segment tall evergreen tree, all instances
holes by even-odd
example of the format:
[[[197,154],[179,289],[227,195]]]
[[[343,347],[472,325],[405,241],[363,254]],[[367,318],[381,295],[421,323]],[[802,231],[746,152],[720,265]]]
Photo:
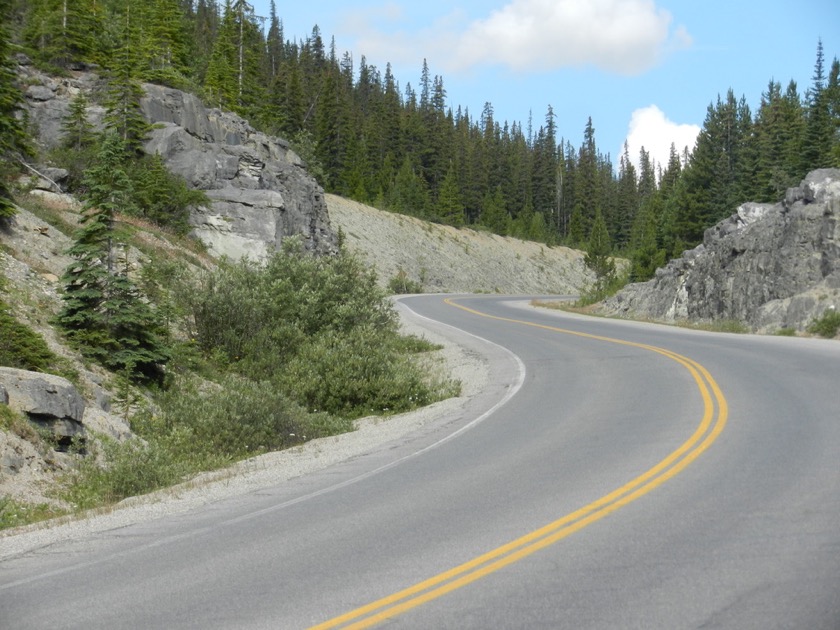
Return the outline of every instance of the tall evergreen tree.
[[[761,102],[755,118],[754,133],[754,140],[755,159],[753,197],[756,201],[776,201],[787,188],[795,185],[801,176],[800,165],[804,116],[795,83],[791,82],[786,93],[782,94],[781,85],[777,82],[771,81],[766,92],[762,94]]]
[[[831,165],[836,168],[840,168],[840,61],[835,56],[829,74],[828,84],[825,95],[828,102],[829,116],[831,123]]]
[[[102,60],[104,32],[104,4],[95,0],[34,0],[28,10],[23,35],[25,41],[35,53],[37,59],[45,63],[61,68],[67,68],[71,62],[92,62]]]
[[[461,227],[465,221],[464,206],[460,199],[455,173],[454,165],[451,162],[447,173],[441,185],[438,193],[437,208],[437,213],[440,219],[443,223],[457,227]]]
[[[119,138],[127,154],[137,156],[143,154],[143,144],[150,128],[140,108],[140,101],[144,94],[139,79],[141,73],[142,55],[142,19],[136,6],[129,2],[119,20],[120,37],[119,45],[114,54],[108,85],[108,90],[106,103],[105,126]]]
[[[56,320],[83,354],[116,371],[123,371],[140,380],[159,380],[162,375],[161,369],[169,357],[156,317],[119,263],[114,238],[115,213],[127,210],[131,202],[131,183],[124,169],[125,155],[121,139],[110,133],[103,143],[96,165],[89,170],[85,182],[87,191],[81,226],[68,253],[75,259],[65,270],[62,279],[64,285],[63,306]]]
[[[807,115],[802,155],[804,172],[819,168],[825,168],[830,166],[832,161],[831,156],[834,131],[829,108],[829,95],[826,90],[825,60],[822,39],[818,43],[817,54],[811,86],[807,94]]]
[[[600,208],[598,166],[598,157],[595,139],[595,131],[591,117],[587,121],[584,133],[584,140],[579,150],[578,159],[575,204],[576,222],[580,222],[582,233],[586,234],[590,232],[596,212],[596,208]]]
[[[95,142],[95,136],[94,127],[88,119],[88,112],[89,102],[84,91],[79,91],[70,103],[68,113],[62,122],[62,130],[64,134],[62,144],[66,147],[78,151],[90,146]]]
[[[606,223],[600,209],[596,208],[591,230],[586,248],[586,253],[584,260],[586,266],[593,270],[596,276],[596,292],[601,295],[614,278],[616,270],[615,263],[612,258],[612,244]]]
[[[9,34],[6,29],[11,8],[11,0],[0,0],[0,223],[15,214],[15,208],[11,200],[11,192],[7,184],[7,177],[17,170],[17,160],[30,154],[31,150],[23,121],[20,116],[23,97],[17,85],[15,70],[10,57],[10,43]]]
[[[613,221],[615,240],[618,247],[626,246],[630,240],[630,234],[634,219],[637,213],[640,202],[636,170],[629,155],[629,146],[625,141],[624,151],[620,159],[619,167],[616,215]]]

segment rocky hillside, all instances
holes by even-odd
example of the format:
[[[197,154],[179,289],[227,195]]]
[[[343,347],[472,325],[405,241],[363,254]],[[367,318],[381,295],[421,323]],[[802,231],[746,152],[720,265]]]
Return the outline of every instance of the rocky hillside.
[[[541,244],[468,229],[458,229],[380,210],[328,194],[326,200],[333,229],[340,232],[347,247],[363,258],[376,270],[381,283],[386,284],[399,277],[421,287],[424,292],[475,292],[517,294],[577,294],[594,282],[594,274],[584,265],[582,252],[563,247],[549,247]]]
[[[211,206],[194,208],[190,217],[193,233],[215,255],[260,259],[277,250],[285,236],[303,235],[306,249],[318,253],[328,253],[335,250],[335,237],[330,225],[322,190],[286,141],[257,131],[245,120],[231,113],[206,107],[194,94],[146,83],[140,105],[144,116],[152,124],[144,150],[151,155],[160,154],[169,170],[185,179],[191,187],[204,191],[211,202]],[[106,89],[104,80],[93,71],[72,70],[60,77],[47,75],[35,68],[24,55],[17,55],[18,75],[23,87],[26,113],[36,134],[35,141],[43,152],[58,146],[63,137],[63,125],[74,98],[81,92],[88,98],[87,119],[95,129],[101,129],[105,110],[99,103]],[[67,175],[59,169],[50,169],[48,173],[53,182],[53,193]]]
[[[644,283],[630,285],[603,304],[601,310],[605,314],[672,322],[682,321],[701,322],[732,320],[745,324],[757,332],[775,332],[785,328],[800,331],[828,311],[840,309],[840,169],[826,169],[811,172],[799,186],[788,190],[784,199],[775,204],[746,203],[739,207],[735,214],[706,231],[703,243],[657,271],[655,278]]]

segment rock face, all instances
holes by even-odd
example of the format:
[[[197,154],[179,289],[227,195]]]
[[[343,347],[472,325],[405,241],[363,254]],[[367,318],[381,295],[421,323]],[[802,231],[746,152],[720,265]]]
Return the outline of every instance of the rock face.
[[[83,417],[85,412],[85,401],[73,385],[63,377],[7,367],[0,367],[0,386],[6,391],[7,403],[10,407],[25,414],[31,422],[42,427],[51,429],[61,445],[68,446],[73,437],[84,437]]]
[[[747,203],[739,207],[736,213],[705,232],[703,243],[657,271],[656,276],[648,282],[630,285],[602,304],[602,309],[610,314],[644,317],[669,322],[684,320],[699,322],[738,320],[759,332],[773,332],[782,328],[805,329],[811,321],[830,309],[840,309],[840,169],[824,169],[811,172],[798,187],[789,189],[784,200],[776,204]]]
[[[215,109],[206,109],[196,97],[181,91],[156,85],[144,85],[146,96],[140,102],[146,118],[156,124],[145,147],[149,154],[159,153],[171,171],[181,176],[193,187],[204,190],[213,203],[211,208],[197,208],[190,217],[196,234],[215,254],[237,258],[248,257],[260,259],[279,248],[284,238],[302,234],[307,250],[317,253],[329,253],[335,251],[336,241],[331,229],[323,190],[305,170],[302,162],[285,141],[257,132],[243,118]]]
[[[212,207],[192,209],[191,220],[195,235],[206,244],[212,255],[261,259],[279,248],[283,240],[290,236],[302,236],[307,251],[322,254],[335,252],[337,241],[331,229],[323,191],[285,141],[258,132],[241,117],[215,109],[208,109],[193,95],[156,85],[145,85],[141,107],[148,121],[154,125],[145,148],[151,154],[160,153],[170,171],[184,177],[191,186],[205,191],[212,202]],[[71,101],[80,91],[88,94],[92,103],[105,85],[96,73],[77,71],[60,78],[47,76],[34,69],[23,56],[18,57],[18,71],[25,94],[25,107],[40,144],[47,148],[55,147],[63,137],[62,122],[68,113]],[[88,120],[96,127],[101,127],[104,111],[101,106],[93,105],[88,109]]]

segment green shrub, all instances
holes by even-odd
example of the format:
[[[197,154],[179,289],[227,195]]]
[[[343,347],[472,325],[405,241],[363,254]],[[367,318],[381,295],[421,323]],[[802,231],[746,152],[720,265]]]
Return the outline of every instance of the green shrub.
[[[579,307],[584,307],[601,301],[613,295],[626,285],[628,281],[628,276],[625,270],[625,273],[607,275],[601,278],[588,289],[581,294],[576,304]]]
[[[50,373],[62,376],[74,383],[78,383],[78,373],[65,358],[60,357],[50,350],[42,336],[17,320],[11,313],[7,305],[0,300],[0,352],[0,366],[4,366],[33,371]]]
[[[423,293],[424,291],[422,284],[409,278],[407,273],[404,270],[400,269],[396,275],[389,281],[388,286],[389,291],[393,294],[399,295],[402,294],[410,294]]]
[[[307,408],[326,411],[331,414],[353,417],[386,412],[397,412],[428,404],[438,399],[439,392],[427,383],[423,373],[395,338],[370,328],[360,328],[348,334],[340,335],[334,331],[327,331],[305,346],[288,365],[278,378],[281,387]]]
[[[832,308],[825,311],[822,316],[812,321],[807,330],[809,333],[818,335],[827,338],[834,338],[840,330],[840,313]]]
[[[350,255],[317,258],[303,254],[298,241],[292,239],[283,252],[272,257],[264,267],[248,261],[231,264],[221,264],[217,270],[207,274],[191,295],[189,307],[197,341],[205,352],[222,352],[239,372],[257,380],[268,379],[299,352],[309,339],[328,329],[344,335],[358,326],[396,333],[396,317],[392,307],[376,284],[375,277]]]
[[[69,484],[62,497],[78,509],[87,509],[115,503],[128,497],[144,494],[176,483],[192,470],[186,463],[175,458],[172,451],[155,441],[148,443],[136,438],[123,442],[118,442],[106,437],[101,437],[100,446],[93,449],[78,465],[71,475]]]
[[[186,431],[190,437],[190,451],[223,456],[230,459],[287,447],[308,439],[347,430],[351,427],[344,421],[334,421],[320,416],[314,417],[292,401],[272,383],[267,381],[258,382],[235,376],[229,376],[218,386],[202,385],[195,379],[183,381],[175,388],[161,396],[159,402],[161,409],[155,430],[149,434],[168,435],[176,431]]]

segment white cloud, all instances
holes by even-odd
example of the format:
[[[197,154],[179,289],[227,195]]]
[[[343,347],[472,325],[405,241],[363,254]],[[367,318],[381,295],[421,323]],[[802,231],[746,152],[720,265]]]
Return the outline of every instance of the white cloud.
[[[674,43],[669,32],[672,18],[669,12],[657,8],[652,0],[514,0],[503,8],[492,13],[488,18],[473,22],[460,40],[453,63],[465,67],[486,63],[502,64],[518,71],[547,70],[568,66],[594,65],[605,71],[626,75],[638,74],[656,64],[665,50]],[[679,40],[686,34],[682,28]]]
[[[398,19],[401,15],[393,4],[387,4],[388,18],[382,22],[383,13],[375,18],[369,12],[364,18],[358,14],[344,21],[345,32],[355,38],[360,52],[373,57],[401,61],[426,57],[450,71],[465,71],[481,66],[502,66],[517,72],[541,72],[566,67],[594,66],[606,72],[624,75],[636,75],[656,65],[667,53],[690,46],[691,37],[683,25],[673,27],[671,13],[657,7],[654,0],[513,0],[485,18],[469,21],[457,9],[428,28],[413,30]]]
[[[689,151],[693,150],[697,136],[701,130],[699,126],[690,124],[679,124],[668,119],[662,111],[654,104],[637,110],[632,113],[626,140],[629,150],[629,155],[638,172],[640,150],[643,146],[653,160],[664,169],[668,164],[672,142],[680,155],[687,146]],[[618,154],[623,155],[623,146]]]

